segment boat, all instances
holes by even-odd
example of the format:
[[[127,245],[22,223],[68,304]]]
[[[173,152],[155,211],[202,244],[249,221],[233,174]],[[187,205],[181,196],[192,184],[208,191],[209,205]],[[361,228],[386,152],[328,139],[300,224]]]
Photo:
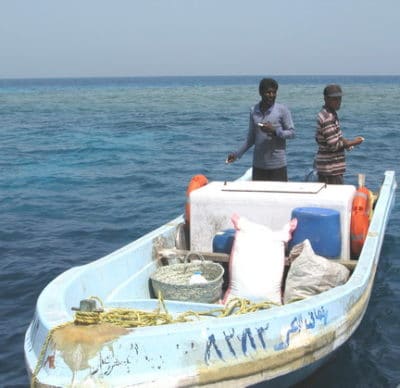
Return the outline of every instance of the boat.
[[[59,275],[44,288],[38,298],[34,315],[25,335],[24,350],[27,370],[32,387],[134,387],[250,386],[261,382],[263,386],[290,386],[307,378],[328,360],[336,350],[350,338],[360,324],[368,306],[386,229],[394,203],[397,184],[394,171],[385,171],[377,196],[366,237],[357,261],[351,257],[349,235],[352,199],[357,189],[354,185],[327,185],[314,182],[252,182],[250,169],[240,179],[230,182],[211,182],[190,194],[190,233],[185,228],[185,218],[183,214],[114,252],[85,265],[74,267]],[[237,308],[228,313],[219,302],[168,299],[153,289],[152,277],[159,268],[184,264],[190,254],[218,265],[228,269],[229,253],[213,252],[212,242],[217,231],[232,227],[230,216],[233,210],[257,222],[269,222],[273,226],[279,227],[290,218],[294,208],[312,206],[331,208],[339,211],[341,240],[338,257],[329,259],[349,268],[351,275],[345,283],[310,297],[284,304],[258,308],[237,313]],[[121,324],[129,312],[144,314],[136,325]],[[121,313],[118,318],[99,323],[95,318],[112,311]],[[143,324],[149,315],[155,315],[156,324]]]

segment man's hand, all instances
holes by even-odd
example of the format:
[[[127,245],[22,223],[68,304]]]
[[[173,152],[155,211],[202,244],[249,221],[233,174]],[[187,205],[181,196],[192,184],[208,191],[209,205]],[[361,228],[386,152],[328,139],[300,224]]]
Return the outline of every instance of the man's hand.
[[[263,132],[270,135],[275,135],[276,133],[276,132],[271,122],[266,122],[268,123],[259,123],[258,125]]]
[[[345,148],[349,150],[353,149],[354,146],[358,146],[360,144],[364,141],[364,138],[360,136],[359,136],[352,140],[343,139],[344,145]]]
[[[229,153],[225,162],[228,163],[233,163],[237,158],[236,154],[234,153],[230,153],[230,155]]]

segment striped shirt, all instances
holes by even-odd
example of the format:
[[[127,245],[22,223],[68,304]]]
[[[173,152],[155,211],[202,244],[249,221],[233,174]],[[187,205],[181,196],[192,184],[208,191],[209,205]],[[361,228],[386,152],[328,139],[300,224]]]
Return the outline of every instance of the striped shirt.
[[[315,138],[319,146],[315,161],[317,170],[320,175],[327,176],[332,176],[343,175],[346,169],[344,145],[342,132],[340,128],[339,120],[336,112],[328,110],[324,105],[317,117],[317,126]]]

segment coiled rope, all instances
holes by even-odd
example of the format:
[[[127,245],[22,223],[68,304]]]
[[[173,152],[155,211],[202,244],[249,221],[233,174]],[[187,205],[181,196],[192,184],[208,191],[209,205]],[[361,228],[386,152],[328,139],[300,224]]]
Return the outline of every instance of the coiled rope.
[[[209,310],[204,312],[187,311],[175,317],[169,314],[161,294],[159,294],[159,307],[155,310],[151,312],[126,308],[114,308],[108,311],[97,311],[93,312],[79,311],[75,312],[75,318],[74,323],[78,325],[87,325],[103,323],[109,323],[120,327],[129,328],[163,325],[168,324],[188,322],[198,319],[202,316],[211,316],[217,318],[222,318],[231,315],[239,315],[269,308],[277,304],[267,301],[257,303],[253,303],[246,299],[236,298],[232,298],[224,307]]]

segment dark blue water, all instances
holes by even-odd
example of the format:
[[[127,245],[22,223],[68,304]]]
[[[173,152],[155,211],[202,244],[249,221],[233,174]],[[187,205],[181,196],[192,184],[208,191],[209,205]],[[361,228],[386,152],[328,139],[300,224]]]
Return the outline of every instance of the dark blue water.
[[[47,283],[64,270],[96,259],[126,244],[183,212],[186,187],[192,175],[202,173],[212,180],[228,180],[238,176],[251,165],[251,151],[234,165],[224,165],[226,154],[237,147],[246,134],[249,107],[258,100],[257,90],[260,77],[157,77],[143,78],[32,80],[0,80],[0,254],[0,387],[28,386],[23,357],[23,337],[34,311],[36,299]],[[276,77],[280,84],[278,100],[291,108],[297,131],[297,138],[288,142],[289,180],[301,180],[311,166],[316,148],[314,140],[315,117],[322,104],[322,90],[326,83],[341,82],[345,94],[339,114],[346,137],[365,136],[365,142],[349,154],[346,182],[356,184],[356,173],[366,173],[368,187],[375,190],[382,180],[384,169],[399,170],[400,150],[399,121],[400,77]],[[387,232],[370,304],[363,321],[353,337],[327,365],[304,384],[310,387],[395,387],[400,383],[400,312],[398,308],[400,292],[399,262],[400,250],[400,227],[399,204],[395,205]]]

